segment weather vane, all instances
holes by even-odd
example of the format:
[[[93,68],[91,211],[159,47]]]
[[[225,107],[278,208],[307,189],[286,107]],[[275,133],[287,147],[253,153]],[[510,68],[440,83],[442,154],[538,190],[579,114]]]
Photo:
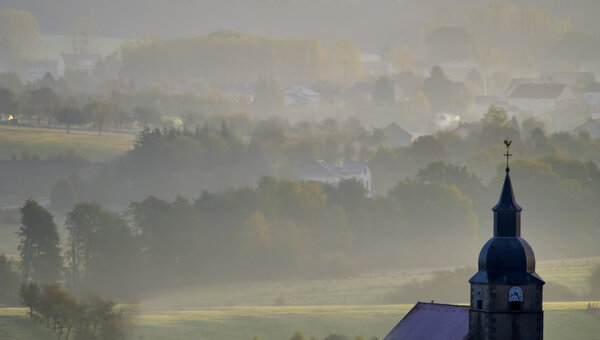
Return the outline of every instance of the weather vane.
[[[509,166],[509,157],[513,155],[508,151],[510,151],[510,147],[512,143],[512,141],[508,139],[506,139],[505,138],[504,143],[506,147],[506,153],[503,155],[506,156],[506,171],[507,173],[510,171]]]

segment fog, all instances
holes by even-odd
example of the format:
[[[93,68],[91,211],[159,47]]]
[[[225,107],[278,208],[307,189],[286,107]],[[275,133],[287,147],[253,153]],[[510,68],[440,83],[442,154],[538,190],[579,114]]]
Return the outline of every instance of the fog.
[[[435,297],[450,302],[464,302],[467,276],[475,271],[478,253],[493,232],[492,208],[499,199],[508,153],[516,201],[523,207],[522,230],[545,271],[569,263],[582,268],[582,278],[573,285],[559,278],[548,281],[548,299],[561,301],[593,298],[600,290],[599,280],[588,279],[600,255],[599,205],[600,190],[600,83],[596,82],[600,61],[599,1],[354,0],[150,1],[4,0],[0,2],[0,251],[5,290],[0,290],[0,305],[19,305],[19,281],[59,285],[39,288],[46,294],[69,294],[82,301],[95,295],[151,309],[187,309],[242,305],[313,305],[403,303]],[[95,329],[119,331],[106,324],[75,328],[81,335],[94,337]],[[114,307],[109,300],[95,299],[88,306]],[[367,295],[354,295],[363,285],[373,287]],[[450,281],[445,291],[436,281]],[[503,141],[513,141],[508,150]]]

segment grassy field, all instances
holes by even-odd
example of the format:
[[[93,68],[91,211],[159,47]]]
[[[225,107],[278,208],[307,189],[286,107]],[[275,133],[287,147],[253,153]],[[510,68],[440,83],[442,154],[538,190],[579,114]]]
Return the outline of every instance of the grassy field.
[[[287,340],[295,331],[302,331],[307,337],[311,336],[320,339],[331,333],[369,337],[374,335],[381,339],[411,309],[413,304],[399,305],[382,305],[382,296],[406,282],[430,277],[433,269],[421,269],[392,272],[373,272],[351,278],[334,280],[305,280],[272,282],[236,283],[155,292],[151,297],[141,298],[133,309],[128,339],[152,340],[169,339],[251,340],[255,336],[262,340]],[[545,339],[600,339],[600,314],[586,311],[588,301],[575,302],[549,302],[544,304],[545,314]],[[560,283],[574,290],[585,290],[586,280],[592,267],[600,263],[600,257],[559,261],[541,261],[538,266],[539,272],[546,280]],[[32,323],[26,318],[26,310],[21,308],[0,308],[0,339],[51,339],[57,336],[38,324]],[[282,295],[287,306],[273,306],[274,300]],[[430,300],[416,296],[415,300]]]
[[[385,303],[385,296],[407,282],[414,280],[428,279],[437,268],[389,271],[379,271],[367,273],[344,279],[279,281],[267,282],[233,283],[164,291],[153,294],[152,298],[144,299],[144,305],[148,308],[165,308],[179,310],[203,308],[210,308],[214,306],[272,306],[276,298],[283,297],[287,305],[369,305]],[[587,280],[594,266],[600,265],[600,258],[585,258],[557,261],[539,261],[537,271],[547,282],[557,283],[567,287],[577,294],[584,295],[588,289]],[[426,301],[433,299],[438,301],[437,296],[420,296],[414,298]]]
[[[374,335],[382,339],[393,326],[409,311],[412,305],[376,305],[362,306],[348,305],[341,306],[233,307],[205,310],[163,311],[144,311],[133,317],[128,338],[150,340],[171,339],[250,340],[255,336],[263,340],[287,340],[296,331],[301,331],[307,336],[313,336],[318,339],[332,333],[354,336],[362,335],[367,338]],[[600,339],[600,314],[586,311],[587,302],[545,303],[545,339]],[[26,309],[0,309],[0,339],[51,339],[57,337],[39,324],[28,321],[25,315]]]
[[[51,155],[61,154],[68,150],[72,150],[76,153],[90,160],[95,161],[105,160],[122,153],[132,148],[136,136],[132,134],[110,133],[104,133],[100,136],[95,131],[83,131],[73,130],[67,135],[63,129],[34,128],[26,127],[0,126],[0,159],[10,159],[12,153],[18,156],[23,152],[26,151],[44,158]]]

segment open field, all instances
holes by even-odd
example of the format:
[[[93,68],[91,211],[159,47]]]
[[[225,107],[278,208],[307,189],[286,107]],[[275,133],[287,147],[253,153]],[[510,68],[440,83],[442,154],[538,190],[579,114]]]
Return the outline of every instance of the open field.
[[[52,155],[61,154],[68,150],[72,150],[76,153],[92,161],[98,161],[105,160],[122,153],[132,148],[135,135],[122,133],[104,133],[100,136],[95,131],[87,131],[73,130],[67,135],[63,129],[34,128],[28,127],[0,126],[0,159],[10,159],[12,153],[18,156],[25,151],[38,155],[43,158]]]
[[[382,305],[382,296],[406,282],[416,279],[425,279],[431,276],[433,269],[405,270],[406,271],[370,273],[352,278],[333,280],[307,280],[272,282],[236,283],[155,292],[151,296],[141,299],[133,309],[129,338],[149,340],[170,339],[250,340],[255,336],[262,340],[288,340],[295,331],[301,331],[308,337],[313,336],[318,340],[331,333],[335,333],[368,338],[374,335],[380,339],[412,308],[412,304],[396,305]],[[548,302],[544,304],[545,314],[545,339],[600,339],[600,314],[586,311],[588,301],[575,302]],[[600,258],[590,258],[559,261],[541,261],[538,266],[540,274],[549,281],[558,282],[574,290],[585,289],[586,279],[590,269],[600,262]],[[26,319],[26,308],[5,308],[0,310],[0,339],[54,339],[57,335]],[[282,295],[287,306],[273,306],[274,300]],[[431,297],[415,297],[415,301],[429,301]]]
[[[187,309],[208,308],[216,306],[272,306],[276,298],[283,297],[286,305],[370,305],[386,303],[384,296],[393,291],[404,284],[413,280],[421,280],[428,279],[436,269],[427,268],[406,270],[372,272],[345,279],[278,281],[264,282],[232,283],[157,292],[150,299],[144,299],[144,305],[149,308]],[[600,265],[600,258],[585,258],[556,261],[539,261],[537,271],[546,282],[558,283],[567,287],[577,294],[584,295],[587,290],[587,280],[594,266]],[[424,301],[439,300],[436,296],[419,296],[414,299]],[[469,293],[465,281],[465,294]]]
[[[295,331],[301,331],[307,336],[312,336],[319,339],[331,333],[345,334],[353,337],[361,335],[367,338],[374,335],[382,339],[387,333],[410,309],[413,305],[377,305],[361,306],[349,305],[344,306],[231,307],[206,310],[164,311],[145,311],[132,318],[131,330],[128,338],[149,340],[164,339],[251,340],[255,335],[263,340],[288,340]],[[559,302],[545,304],[545,339],[600,339],[600,314],[586,311],[587,302]],[[51,339],[57,337],[39,325],[26,319],[26,310],[15,308],[0,309],[0,339]]]

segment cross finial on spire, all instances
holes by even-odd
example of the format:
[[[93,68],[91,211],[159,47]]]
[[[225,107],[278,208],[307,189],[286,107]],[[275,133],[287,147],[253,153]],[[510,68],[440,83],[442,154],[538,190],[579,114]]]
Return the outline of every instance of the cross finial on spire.
[[[509,164],[509,157],[513,155],[508,151],[510,151],[510,147],[512,143],[512,141],[508,139],[506,139],[505,138],[504,143],[506,147],[506,153],[503,155],[506,156],[506,163],[507,161],[506,169],[505,169],[507,173],[510,171]]]

